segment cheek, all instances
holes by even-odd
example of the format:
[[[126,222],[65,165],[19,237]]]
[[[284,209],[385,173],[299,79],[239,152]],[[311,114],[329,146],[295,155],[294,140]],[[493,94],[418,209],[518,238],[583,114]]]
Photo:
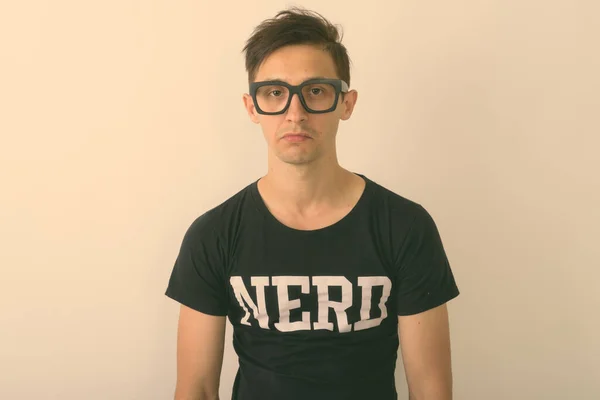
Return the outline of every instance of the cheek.
[[[338,128],[339,120],[337,117],[329,116],[327,118],[323,118],[318,124],[315,124],[315,127],[319,134],[324,138],[332,137],[335,136],[336,132]]]
[[[260,120],[260,124],[263,134],[268,141],[274,140],[277,136],[279,127],[281,126],[281,121],[276,120],[272,118],[263,118]]]

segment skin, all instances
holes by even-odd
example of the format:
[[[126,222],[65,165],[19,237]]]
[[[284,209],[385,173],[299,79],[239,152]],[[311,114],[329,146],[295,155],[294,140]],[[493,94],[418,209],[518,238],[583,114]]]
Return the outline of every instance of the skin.
[[[226,317],[206,315],[181,304],[178,327],[177,344],[177,379],[174,400],[219,400],[219,390],[224,350],[224,343],[226,324]]]
[[[257,113],[250,94],[243,94],[243,103],[251,121],[260,126],[268,148],[268,172],[258,181],[258,190],[273,216],[292,229],[308,230],[326,227],[340,220],[353,208],[362,194],[365,184],[364,180],[339,165],[336,152],[336,140],[339,124],[351,117],[359,94],[351,89],[338,103],[334,112],[323,114],[310,114],[304,109],[297,96],[293,97],[288,111],[282,115],[266,116]],[[398,329],[401,349],[411,400],[451,400],[452,382],[448,317],[446,304],[430,310],[416,315],[398,317]],[[225,317],[209,316],[181,305],[178,333],[178,374],[175,400],[217,400],[222,365],[225,327]],[[338,78],[334,62],[328,53],[313,45],[294,45],[279,49],[264,60],[257,72],[256,81],[279,79],[294,85],[314,77]],[[301,133],[309,137],[299,141],[285,139],[286,133]]]
[[[447,305],[444,304],[440,306],[416,315],[398,317],[398,330],[402,355],[409,391],[409,400],[452,400],[452,392],[451,351]]]
[[[273,215],[286,225],[296,229],[315,229],[332,224],[349,212],[361,196],[365,184],[362,179],[339,165],[336,150],[336,139],[339,123],[351,117],[358,95],[357,90],[352,90],[339,99],[337,107],[333,112],[324,114],[310,114],[303,107],[297,96],[293,96],[290,106],[285,114],[272,116],[258,114],[250,94],[244,94],[243,102],[251,121],[260,126],[268,148],[268,173],[258,181],[259,192]],[[255,81],[279,79],[294,85],[315,77],[338,78],[333,60],[328,53],[313,45],[295,45],[282,48],[270,55],[258,69]],[[309,138],[300,142],[291,142],[283,137],[290,132],[307,134]]]

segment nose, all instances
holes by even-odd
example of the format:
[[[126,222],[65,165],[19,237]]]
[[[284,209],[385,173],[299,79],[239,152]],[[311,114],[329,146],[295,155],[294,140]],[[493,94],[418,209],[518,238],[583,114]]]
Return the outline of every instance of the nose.
[[[298,94],[293,94],[290,103],[289,107],[286,113],[286,119],[291,122],[297,122],[306,121],[308,114],[306,110],[303,106],[301,102]]]

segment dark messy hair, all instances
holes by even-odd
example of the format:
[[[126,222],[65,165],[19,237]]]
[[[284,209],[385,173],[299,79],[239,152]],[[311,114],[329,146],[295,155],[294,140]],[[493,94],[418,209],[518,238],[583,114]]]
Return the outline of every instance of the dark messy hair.
[[[277,13],[275,17],[265,20],[255,28],[243,49],[245,53],[245,65],[249,82],[254,82],[258,70],[263,61],[271,54],[278,49],[288,45],[309,44],[320,46],[332,56],[338,77],[350,85],[350,60],[345,47],[341,42],[343,34],[338,28],[318,13],[298,7],[292,7]]]

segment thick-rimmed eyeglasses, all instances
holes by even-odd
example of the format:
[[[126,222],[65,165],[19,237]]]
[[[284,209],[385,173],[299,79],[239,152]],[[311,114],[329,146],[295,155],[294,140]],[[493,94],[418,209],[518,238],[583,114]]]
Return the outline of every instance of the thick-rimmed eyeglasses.
[[[336,109],[340,95],[340,93],[348,93],[348,84],[344,81],[340,79],[312,79],[304,82],[299,85],[291,85],[286,82],[277,80],[254,82],[250,84],[250,94],[253,99],[256,110],[259,114],[268,115],[277,115],[285,113],[289,107],[293,95],[297,94],[301,103],[307,112],[316,114],[327,113]]]

